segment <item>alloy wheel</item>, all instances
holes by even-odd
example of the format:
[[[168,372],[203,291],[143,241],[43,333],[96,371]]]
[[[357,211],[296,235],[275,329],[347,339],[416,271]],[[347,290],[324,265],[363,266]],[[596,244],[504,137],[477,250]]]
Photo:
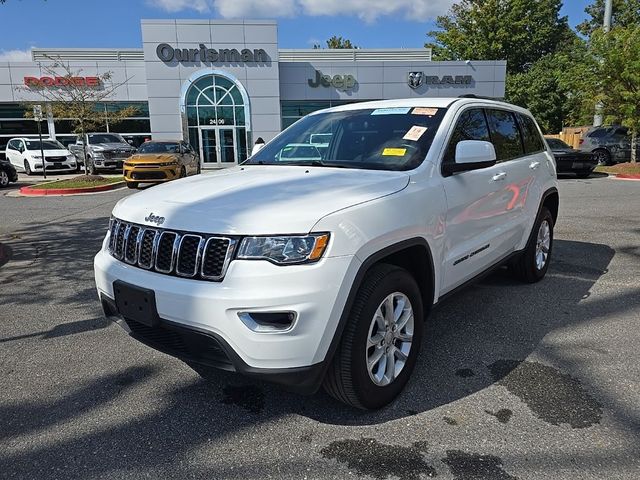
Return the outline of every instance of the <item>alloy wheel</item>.
[[[377,386],[385,386],[390,384],[396,379],[403,369],[407,361],[412,346],[414,329],[414,317],[413,310],[410,300],[404,293],[394,292],[386,297],[377,308],[370,325],[367,339],[366,354],[367,370],[370,378]]]
[[[9,183],[9,178],[7,174],[4,170],[0,170],[0,186],[2,187],[6,187]]]
[[[551,242],[551,231],[549,223],[547,220],[543,220],[540,225],[537,236],[535,258],[536,268],[541,271],[545,266],[548,259]]]

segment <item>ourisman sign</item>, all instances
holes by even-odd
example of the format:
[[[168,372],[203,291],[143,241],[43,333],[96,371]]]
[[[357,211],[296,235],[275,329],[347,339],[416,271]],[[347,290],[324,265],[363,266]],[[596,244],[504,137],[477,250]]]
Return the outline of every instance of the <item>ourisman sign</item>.
[[[156,51],[158,58],[162,61],[166,63],[174,61],[181,62],[198,62],[196,61],[211,63],[215,62],[230,63],[263,63],[268,61],[269,57],[264,49],[215,49],[206,47],[204,44],[199,44],[200,49],[190,48],[173,48],[170,44],[162,43],[157,46]]]

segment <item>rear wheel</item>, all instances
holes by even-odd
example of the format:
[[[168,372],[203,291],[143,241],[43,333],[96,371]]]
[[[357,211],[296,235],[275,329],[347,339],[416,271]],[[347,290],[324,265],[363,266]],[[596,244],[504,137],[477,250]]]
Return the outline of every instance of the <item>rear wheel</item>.
[[[408,271],[392,265],[382,264],[373,267],[367,274],[357,293],[338,349],[324,381],[324,388],[332,396],[345,403],[361,409],[376,409],[387,405],[402,391],[414,368],[420,346],[423,326],[423,308],[419,286]]]
[[[29,162],[25,158],[24,163],[24,168],[26,175],[27,175],[29,176],[33,174]]]
[[[525,249],[511,264],[512,270],[515,276],[520,280],[527,283],[534,283],[541,280],[546,274],[550,261],[553,243],[553,218],[549,210],[545,207],[543,207],[533,228],[533,232]]]
[[[597,160],[597,164],[600,165],[606,166],[612,164],[611,160],[611,156],[609,152],[606,150],[602,149],[598,149],[593,151],[594,158]]]
[[[9,185],[9,177],[6,171],[0,169],[0,187],[5,187]]]
[[[126,182],[127,187],[131,189],[137,189],[139,184],[137,183],[139,182]]]

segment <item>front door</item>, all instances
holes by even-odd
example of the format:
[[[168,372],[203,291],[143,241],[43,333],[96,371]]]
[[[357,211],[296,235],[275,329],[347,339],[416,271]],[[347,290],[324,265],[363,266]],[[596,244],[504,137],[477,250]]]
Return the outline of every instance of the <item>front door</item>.
[[[236,133],[234,128],[224,127],[200,127],[200,156],[203,168],[216,168],[225,167],[237,164],[238,156],[236,146]]]

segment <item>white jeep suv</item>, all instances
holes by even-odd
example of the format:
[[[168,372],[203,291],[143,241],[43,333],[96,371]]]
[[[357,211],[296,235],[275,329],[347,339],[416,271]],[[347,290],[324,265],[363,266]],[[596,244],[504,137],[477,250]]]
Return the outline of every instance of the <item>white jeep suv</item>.
[[[126,197],[115,206],[107,235],[95,261],[96,285],[106,315],[119,322],[132,336],[150,346],[183,359],[203,375],[213,366],[275,381],[301,392],[315,392],[321,385],[337,399],[359,408],[376,409],[392,401],[404,387],[417,361],[425,318],[431,307],[459,288],[497,266],[509,265],[518,279],[531,283],[542,279],[548,268],[559,201],[554,161],[529,111],[504,103],[474,98],[425,98],[351,104],[313,113],[292,125],[240,166],[181,180]],[[302,147],[321,134],[324,148],[305,149],[313,154],[306,158]],[[286,154],[293,147],[299,153]]]

